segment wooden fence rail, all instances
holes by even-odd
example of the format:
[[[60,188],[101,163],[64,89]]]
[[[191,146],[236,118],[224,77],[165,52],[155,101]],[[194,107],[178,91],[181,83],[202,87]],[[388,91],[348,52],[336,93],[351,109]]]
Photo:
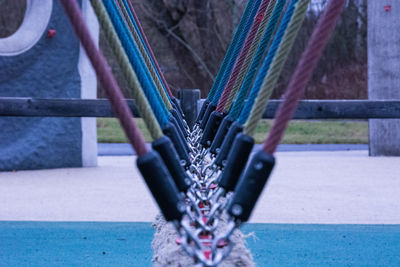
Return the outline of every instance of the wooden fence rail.
[[[42,117],[114,117],[109,101],[105,99],[52,99],[30,98],[18,98],[0,97],[0,116]],[[396,119],[400,118],[400,100],[380,100],[376,101],[366,100],[304,100],[299,102],[294,118],[297,119]],[[263,118],[269,119],[274,117],[281,100],[271,100],[267,106]],[[135,105],[134,100],[128,98],[127,102],[135,117],[141,117]],[[198,106],[201,106],[204,100],[198,100]],[[181,103],[184,106],[188,103]]]

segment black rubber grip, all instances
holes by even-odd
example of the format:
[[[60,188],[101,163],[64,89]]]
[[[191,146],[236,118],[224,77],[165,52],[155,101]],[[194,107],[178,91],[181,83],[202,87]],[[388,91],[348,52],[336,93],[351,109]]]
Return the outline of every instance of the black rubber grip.
[[[244,169],[249,158],[251,152],[254,145],[254,138],[245,134],[239,133],[234,140],[232,148],[228,156],[225,167],[219,179],[219,185],[224,188],[226,192],[234,191],[240,176]]]
[[[179,156],[180,160],[186,161],[185,162],[184,167],[189,167],[190,165],[190,160],[189,155],[178,133],[176,128],[175,127],[172,123],[167,123],[162,129],[163,133],[168,137],[169,137],[173,144]]]
[[[185,128],[182,120],[183,120],[181,116],[180,116],[178,111],[176,109],[172,108],[170,111],[171,115],[174,117],[177,122],[177,123],[185,138],[189,136]]]
[[[216,158],[215,163],[218,167],[222,168],[224,165],[224,161],[226,160],[231,149],[236,136],[243,130],[243,126],[239,123],[238,122],[234,122],[231,126],[221,146],[221,148]]]
[[[240,179],[228,208],[228,213],[235,218],[236,222],[240,223],[248,221],[254,207],[271,173],[275,163],[275,160],[273,156],[261,150],[255,154],[244,173]]]
[[[210,103],[207,108],[207,110],[206,110],[202,120],[200,123],[200,127],[203,131],[204,130],[210,117],[212,112],[216,110],[216,105],[215,105],[211,103]]]
[[[206,100],[204,101],[197,118],[196,121],[197,125],[198,123],[199,125],[202,120],[204,116],[206,109],[207,111],[208,106],[210,103],[210,101],[208,100]]]
[[[172,179],[171,176],[158,153],[154,151],[151,151],[137,158],[137,165],[145,181],[157,203],[167,221],[181,220],[183,215],[184,207],[183,199]]]
[[[201,140],[200,138],[200,143],[203,147],[207,148],[211,146],[211,144],[213,141],[216,134],[223,119],[224,115],[216,111],[213,111],[211,115],[205,128]]]
[[[179,157],[170,139],[166,136],[162,136],[162,137],[152,142],[152,146],[154,150],[158,152],[172,177],[179,191],[186,193],[188,189],[192,183],[192,181],[185,171],[180,162]]]
[[[171,115],[170,115],[168,119],[169,119],[170,123],[172,123],[175,127],[182,144],[185,148],[188,154],[190,151],[190,149],[187,142],[186,143],[186,139],[181,129],[178,124],[177,120]]]
[[[183,119],[185,118],[185,115],[180,105],[178,100],[176,99],[178,98],[172,97],[171,98],[171,102],[174,108],[178,111],[179,111],[180,114]]]
[[[218,153],[219,148],[220,148],[225,137],[230,127],[234,121],[230,116],[226,116],[222,121],[220,126],[219,127],[214,139],[211,145],[210,150],[210,154],[211,152],[214,156],[215,155]]]

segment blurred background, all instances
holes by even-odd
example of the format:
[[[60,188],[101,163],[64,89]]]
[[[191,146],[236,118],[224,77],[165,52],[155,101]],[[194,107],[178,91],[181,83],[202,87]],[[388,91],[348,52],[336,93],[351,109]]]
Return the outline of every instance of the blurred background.
[[[238,0],[138,0],[133,2],[144,29],[168,82],[175,94],[181,89],[200,89],[204,98],[210,89],[247,1]],[[331,39],[307,89],[305,99],[367,99],[367,0],[349,0]],[[280,98],[285,89],[293,71],[327,0],[314,0],[310,6],[309,11],[297,40],[275,90],[272,98]],[[26,6],[26,0],[0,0],[0,38],[11,35],[19,26],[22,21]],[[129,92],[105,39],[101,34],[100,45],[109,61],[114,73],[118,79],[128,98]],[[99,88],[98,97],[104,97],[103,89]]]

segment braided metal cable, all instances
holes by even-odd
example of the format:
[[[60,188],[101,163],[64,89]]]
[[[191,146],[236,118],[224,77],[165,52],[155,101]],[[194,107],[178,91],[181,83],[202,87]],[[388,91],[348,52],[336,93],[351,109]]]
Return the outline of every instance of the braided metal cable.
[[[287,0],[279,0],[276,4],[269,23],[255,55],[253,61],[250,66],[243,83],[234,101],[229,113],[229,117],[236,120],[239,116],[243,108],[247,95],[252,87],[253,81],[257,74],[258,67],[259,67],[269,46],[271,42],[272,36],[279,22],[280,17],[282,16],[284,7]]]
[[[96,45],[83,18],[79,7],[76,1],[66,0],[60,0],[73,27],[76,34],[80,40],[83,47],[95,70],[97,77],[103,86],[111,103],[114,113],[119,119],[122,127],[135,150],[140,157],[148,152],[144,139],[135,123],[131,112],[114,77],[103,55]]]
[[[311,77],[312,73],[318,62],[333,30],[344,6],[347,0],[330,0],[309,41],[306,49],[303,53],[299,63],[293,75],[285,94],[284,99],[279,108],[272,127],[266,139],[263,144],[263,150],[272,155],[275,151],[283,136],[285,130],[294,113],[298,102],[303,97],[306,86]]]
[[[117,8],[112,0],[103,0],[104,5],[115,30],[120,40],[140,83],[148,101],[161,127],[164,127],[168,122],[168,111],[159,93],[151,79],[148,72],[143,67],[144,64],[142,59],[133,39],[125,25],[122,21],[121,15],[117,12]]]
[[[137,25],[149,52],[150,56],[151,57],[156,68],[167,91],[170,97],[174,97],[168,83],[166,80],[164,75],[155,56],[150,44],[145,33],[138,17],[132,4],[132,1],[128,0],[125,1],[128,3],[128,7]]]
[[[249,18],[250,13],[256,1],[257,0],[249,0],[247,3],[246,7],[239,23],[232,39],[219,70],[212,87],[207,97],[207,100],[211,101],[213,98],[215,94],[228,65],[232,57],[233,52],[238,44],[238,40],[241,35],[243,31],[247,21]]]
[[[226,103],[224,109],[227,113],[230,110],[234,100],[238,92],[241,87],[245,77],[253,60],[257,50],[260,45],[261,40],[265,32],[268,25],[277,0],[271,0],[265,13],[265,15],[261,23],[258,31],[251,46],[245,59],[242,67],[239,73],[235,83]]]
[[[165,112],[165,116],[168,117],[169,113],[161,94],[156,87],[155,82],[152,78],[149,70],[146,66],[146,64],[132,33],[125,18],[120,10],[119,3],[115,0],[102,0],[117,32],[119,34],[128,36],[127,43],[124,43],[124,40],[121,39],[125,50],[129,50],[133,49],[136,59],[130,58],[132,64],[137,74],[138,78],[141,83],[143,88],[147,88],[150,94],[150,96],[146,93],[148,100],[152,105],[153,110],[156,109],[161,109]],[[155,100],[151,99],[155,97]],[[152,101],[156,101],[153,104]],[[157,105],[159,107],[154,107]],[[160,123],[162,127],[164,126]]]
[[[242,49],[247,36],[257,14],[262,0],[257,0],[250,15],[249,16],[247,21],[239,38],[238,39],[237,44],[227,65],[214,96],[211,102],[215,105],[217,105],[220,99],[223,92],[234,67],[237,60]]]
[[[292,19],[294,12],[296,8],[296,5],[299,0],[291,0],[276,34],[266,57],[259,72],[247,99],[247,100],[238,118],[238,121],[241,125],[245,124],[250,114],[259,92],[261,90],[263,82],[267,75],[281,43],[289,24]]]
[[[257,97],[249,117],[244,126],[244,133],[252,137],[257,125],[257,124],[262,117],[266,105],[277,82],[284,65],[296,38],[306,14],[310,0],[299,0],[296,6],[296,8],[291,21],[285,34],[269,71],[263,82],[262,87]]]
[[[216,110],[221,113],[222,113],[230,95],[233,93],[232,91],[237,80],[239,74],[241,70],[252,45],[254,44],[254,40],[258,32],[259,28],[261,24],[265,19],[266,11],[271,0],[263,0],[258,10],[253,23],[246,38],[245,42],[237,60],[227,83],[224,89],[221,97],[218,103]]]
[[[272,36],[279,22],[280,17],[282,16],[285,5],[287,0],[278,0],[274,8],[270,21],[258,48],[247,74],[241,87],[230,110],[229,116],[233,119],[237,119],[242,111],[247,96],[249,91],[252,87],[253,81],[257,74],[257,71],[266,51],[267,51],[268,47],[271,42]]]
[[[113,27],[110,19],[101,1],[94,0],[90,0],[98,19],[104,34],[120,66],[122,72],[126,80],[133,97],[136,101],[136,105],[154,141],[163,135],[163,134],[154,114],[134,71],[124,50],[116,32]]]
[[[124,20],[128,27],[133,37],[142,57],[154,83],[162,98],[164,103],[169,111],[172,109],[172,106],[159,77],[145,48],[138,33],[131,20],[127,10],[122,0],[117,0],[117,5],[122,13]]]
[[[123,0],[123,2],[124,6],[127,11],[129,18],[125,18],[130,20],[134,26],[146,51],[146,53],[150,59],[152,65],[156,72],[158,78],[161,80],[162,86],[165,91],[167,95],[169,100],[171,100],[169,93],[159,72],[159,70],[156,65],[155,58],[152,57],[150,52],[151,48],[148,46],[150,46],[148,42],[146,43],[147,39],[141,26],[139,21],[134,17],[128,2],[127,0]]]

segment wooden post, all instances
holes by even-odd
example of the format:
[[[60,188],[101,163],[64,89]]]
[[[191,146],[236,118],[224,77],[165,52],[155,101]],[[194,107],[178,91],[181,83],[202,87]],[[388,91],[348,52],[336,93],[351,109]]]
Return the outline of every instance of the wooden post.
[[[186,89],[184,90],[180,90],[179,93],[179,97],[181,102],[180,104],[183,111],[185,115],[186,121],[191,129],[192,129],[195,123],[197,117],[198,111],[198,100],[200,100],[200,90],[196,89],[192,90]]]
[[[368,0],[368,75],[369,99],[374,100],[400,99],[400,30],[400,1],[389,0],[385,1]],[[400,156],[400,119],[371,119],[369,125],[369,132],[370,142],[369,151],[371,156]]]

